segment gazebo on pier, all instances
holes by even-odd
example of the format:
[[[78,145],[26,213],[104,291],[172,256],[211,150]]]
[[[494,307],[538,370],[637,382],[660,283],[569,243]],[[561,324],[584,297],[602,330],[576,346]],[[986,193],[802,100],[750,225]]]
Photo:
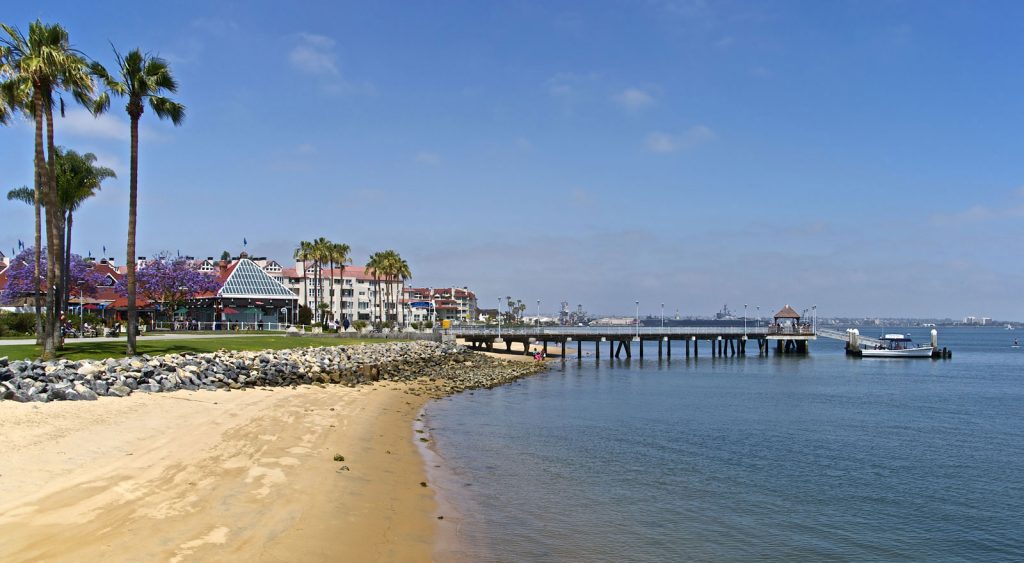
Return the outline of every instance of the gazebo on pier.
[[[769,328],[767,340],[776,340],[777,353],[798,353],[803,354],[807,353],[807,341],[816,339],[816,335],[813,329],[808,323],[800,323],[802,316],[787,304],[773,316],[774,322]]]

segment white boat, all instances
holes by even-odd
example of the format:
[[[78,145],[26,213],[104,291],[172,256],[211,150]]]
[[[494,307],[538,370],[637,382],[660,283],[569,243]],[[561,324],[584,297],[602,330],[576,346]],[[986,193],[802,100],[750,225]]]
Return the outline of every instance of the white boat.
[[[903,334],[886,334],[878,340],[878,345],[861,344],[861,357],[912,358],[928,358],[932,357],[933,349],[931,346],[918,346],[914,345],[911,339]]]

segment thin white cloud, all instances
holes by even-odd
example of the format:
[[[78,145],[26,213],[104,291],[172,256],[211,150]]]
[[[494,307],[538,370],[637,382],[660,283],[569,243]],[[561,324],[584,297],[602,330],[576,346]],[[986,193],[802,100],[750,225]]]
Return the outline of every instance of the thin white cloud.
[[[55,111],[55,129],[61,133],[80,138],[126,140],[130,139],[130,124],[124,112],[119,109],[123,107],[116,98],[112,101],[110,111],[95,117],[83,108],[73,106],[67,108],[64,118]],[[152,128],[140,123],[139,130],[140,139],[144,141],[153,141],[162,139],[160,134],[155,132]]]
[[[584,85],[595,81],[600,78],[600,74],[595,72],[581,74],[577,73],[566,72],[556,74],[547,80],[546,84],[549,95],[558,98],[568,98],[577,94]]]
[[[942,214],[934,214],[931,218],[932,222],[941,225],[962,225],[983,222],[995,221],[1000,219],[1024,217],[1024,206],[1019,205],[1006,207],[997,209],[984,205],[974,205],[961,211],[952,213]]]
[[[751,76],[764,79],[770,78],[774,75],[772,71],[768,68],[764,66],[758,66],[751,69],[750,72]]]
[[[130,126],[127,120],[122,120],[110,113],[106,113],[95,117],[86,110],[78,108],[69,108],[65,113],[65,118],[60,118],[59,114],[55,114],[55,126],[63,133],[83,137],[127,140],[130,135]],[[116,107],[112,101],[111,108]]]
[[[655,101],[652,95],[643,89],[637,88],[627,88],[626,90],[613,96],[612,99],[626,110],[634,112],[639,111],[654,105]]]
[[[665,154],[691,149],[697,146],[716,139],[717,135],[712,129],[704,125],[697,125],[679,134],[674,134],[662,132],[651,132],[646,139],[646,145],[649,151]]]
[[[336,42],[331,38],[320,35],[304,33],[298,33],[298,42],[289,52],[288,59],[293,68],[308,74],[322,76],[337,76],[339,72],[336,62],[336,56],[334,50]]]
[[[236,21],[226,19],[207,17],[202,17],[194,19],[190,22],[190,26],[195,29],[207,32],[213,34],[223,34],[236,31],[240,28]]]
[[[434,152],[421,151],[415,155],[414,160],[419,163],[429,165],[436,165],[440,164],[441,160],[440,156]]]

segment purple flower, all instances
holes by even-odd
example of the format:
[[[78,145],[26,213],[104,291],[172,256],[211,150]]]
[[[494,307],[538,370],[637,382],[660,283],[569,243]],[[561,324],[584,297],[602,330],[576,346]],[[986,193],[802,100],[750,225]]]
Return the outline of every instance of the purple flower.
[[[35,281],[34,252],[33,247],[28,247],[18,254],[12,261],[7,271],[7,283],[0,294],[0,303],[11,303],[23,298],[31,297],[37,292],[45,292],[47,260],[45,252],[41,257],[39,282]],[[77,296],[79,286],[86,295],[92,296],[96,294],[97,286],[103,285],[106,280],[105,276],[96,272],[78,254],[71,254],[71,260],[69,274],[69,285],[73,293]]]

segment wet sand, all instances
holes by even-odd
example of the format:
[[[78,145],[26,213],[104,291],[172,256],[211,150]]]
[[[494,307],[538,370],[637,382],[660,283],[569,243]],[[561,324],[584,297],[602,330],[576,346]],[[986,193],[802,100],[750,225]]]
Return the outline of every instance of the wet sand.
[[[403,384],[383,383],[355,388],[312,386],[225,392],[136,393],[128,398],[42,404],[0,402],[0,534],[0,561],[164,560],[345,561],[431,561],[438,522],[432,488],[420,486],[427,480],[423,461],[413,437],[412,424],[427,398],[405,394]],[[333,461],[334,454],[344,455],[345,461]]]

